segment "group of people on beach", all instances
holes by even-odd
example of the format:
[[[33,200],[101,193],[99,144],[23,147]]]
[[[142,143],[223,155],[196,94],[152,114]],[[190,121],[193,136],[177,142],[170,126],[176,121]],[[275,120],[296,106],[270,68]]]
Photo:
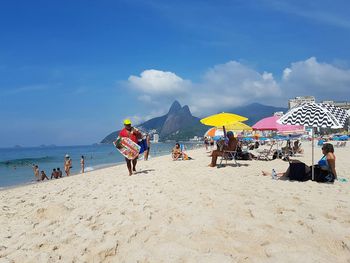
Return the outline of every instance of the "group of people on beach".
[[[317,165],[310,167],[305,164],[305,177],[309,176],[309,172],[312,168],[315,172],[315,175],[319,182],[333,182],[337,177],[335,166],[335,161],[334,148],[332,144],[328,143],[323,145],[322,150],[323,156]],[[238,147],[241,143],[234,136],[233,132],[230,131],[226,133],[226,139],[217,143],[217,149],[211,151],[210,155],[211,159],[210,167],[216,167],[218,157],[223,156],[228,151],[237,151]],[[119,132],[119,137],[129,137],[133,142],[138,143],[142,135],[139,130],[131,126],[131,121],[127,118],[124,122],[124,128]],[[292,144],[289,136],[286,146],[282,148],[283,151],[290,152],[291,157],[295,153],[304,153],[300,146],[299,140],[297,140]],[[187,154],[185,154],[179,143],[176,143],[174,148],[172,150],[172,158],[174,161],[180,159],[190,159]],[[132,160],[125,158],[130,177],[135,172],[138,158],[137,157]],[[213,143],[213,141],[206,137],[204,140],[206,151]],[[283,173],[276,173],[275,177],[286,176],[287,178],[290,172],[289,169]],[[258,159],[253,154],[248,152],[247,160]],[[147,160],[148,154],[151,146],[148,144],[145,154],[145,160]],[[284,161],[289,161],[290,165],[300,161],[287,159]],[[262,175],[271,175],[270,173],[263,171]]]
[[[293,157],[298,153],[302,154],[303,150],[300,146],[299,140],[296,140],[292,143],[289,136],[285,147],[282,147],[281,151],[287,154],[288,158],[285,158],[285,161],[288,161],[290,165],[286,172],[274,172],[270,173],[266,171],[262,171],[262,175],[266,176],[267,175],[271,176],[275,179],[284,177],[290,179],[297,178],[303,181],[312,180],[310,179],[320,182],[334,182],[337,178],[337,174],[335,166],[335,162],[336,158],[334,152],[334,146],[330,143],[324,143],[322,147],[322,151],[323,157],[319,160],[317,164],[310,166],[300,162],[299,160],[291,160],[289,156]],[[235,138],[233,133],[229,131],[226,134],[228,140],[223,140],[218,143],[217,144],[217,149],[212,151],[210,155],[211,159],[210,167],[216,167],[217,158],[226,154],[226,152],[233,151],[237,152],[238,147],[240,142]],[[300,168],[301,163],[305,169],[302,171],[298,171],[299,175],[297,177],[293,177],[291,167],[294,167],[297,163]],[[255,156],[249,153],[249,159],[256,159]],[[312,169],[314,172],[314,178],[311,177],[312,173]],[[223,144],[221,146],[220,142]]]
[[[47,180],[54,179],[58,179],[63,177],[63,173],[59,167],[55,168],[53,168],[50,179],[49,179],[44,170],[39,171],[39,167],[36,163],[32,165],[34,173],[34,174],[36,181],[44,181],[46,178]],[[66,174],[67,177],[70,176],[70,172],[72,167],[72,160],[68,154],[66,154],[64,160],[64,170]],[[85,167],[85,159],[83,155],[82,154],[80,162],[81,168],[81,173],[84,173]]]

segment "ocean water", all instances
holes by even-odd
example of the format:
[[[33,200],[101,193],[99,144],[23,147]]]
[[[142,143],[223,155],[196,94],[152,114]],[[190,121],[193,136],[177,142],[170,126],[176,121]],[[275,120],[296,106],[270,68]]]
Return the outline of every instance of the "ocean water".
[[[89,145],[85,146],[73,146],[51,147],[14,148],[0,148],[0,188],[30,183],[35,183],[34,173],[32,168],[32,164],[37,164],[40,171],[44,170],[49,179],[53,168],[60,168],[65,176],[63,166],[65,154],[69,154],[72,160],[72,166],[71,173],[72,175],[80,173],[80,159],[83,154],[85,158],[85,171],[89,171],[94,170],[124,162],[124,157],[115,149],[113,145]],[[151,143],[150,158],[158,156],[170,154],[171,150],[175,143]],[[197,143],[189,143],[184,143],[187,149],[192,149],[198,147]]]

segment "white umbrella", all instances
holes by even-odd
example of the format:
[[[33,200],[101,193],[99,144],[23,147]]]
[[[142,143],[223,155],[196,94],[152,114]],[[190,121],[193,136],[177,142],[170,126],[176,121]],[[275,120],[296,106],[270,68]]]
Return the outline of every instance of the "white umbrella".
[[[306,103],[291,109],[284,115],[280,119],[278,122],[282,124],[303,125],[309,127],[326,127],[335,129],[344,127],[346,121],[349,116],[347,112],[340,108],[333,105],[328,104],[316,103]],[[314,163],[314,132],[312,128],[312,163]],[[314,180],[314,169],[312,169],[312,180]]]

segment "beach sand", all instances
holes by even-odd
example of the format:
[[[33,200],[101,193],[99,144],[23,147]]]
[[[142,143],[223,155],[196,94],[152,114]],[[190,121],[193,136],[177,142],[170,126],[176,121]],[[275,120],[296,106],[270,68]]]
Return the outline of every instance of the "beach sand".
[[[195,160],[187,161],[172,161],[170,155],[139,162],[138,173],[129,178],[125,164],[62,179],[0,191],[0,262],[350,262],[350,185],[349,145],[345,148],[336,148],[338,177],[345,178],[349,181],[324,184],[313,182],[297,182],[274,180],[267,176],[261,176],[261,170],[285,171],[289,164],[281,160],[267,161],[239,161],[241,167],[234,167],[230,161],[227,166],[220,168],[206,167],[211,162],[204,148],[187,152]],[[311,143],[303,142],[305,153],[299,160],[311,164]],[[315,161],[321,157],[321,149],[315,148]]]

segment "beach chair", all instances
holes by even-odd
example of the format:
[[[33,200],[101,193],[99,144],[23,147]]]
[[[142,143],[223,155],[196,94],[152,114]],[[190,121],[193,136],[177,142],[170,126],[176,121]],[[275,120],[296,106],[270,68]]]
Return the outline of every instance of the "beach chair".
[[[236,148],[234,151],[224,150],[223,149],[223,153],[221,157],[220,162],[218,166],[218,167],[222,167],[223,165],[222,163],[225,159],[225,165],[227,165],[227,162],[232,160],[236,166],[239,166],[239,163],[237,161],[237,154],[238,142]]]
[[[263,151],[258,151],[257,161],[258,160],[264,160],[269,161],[273,159],[273,148],[275,144],[273,143],[271,143],[270,148],[262,150]]]

